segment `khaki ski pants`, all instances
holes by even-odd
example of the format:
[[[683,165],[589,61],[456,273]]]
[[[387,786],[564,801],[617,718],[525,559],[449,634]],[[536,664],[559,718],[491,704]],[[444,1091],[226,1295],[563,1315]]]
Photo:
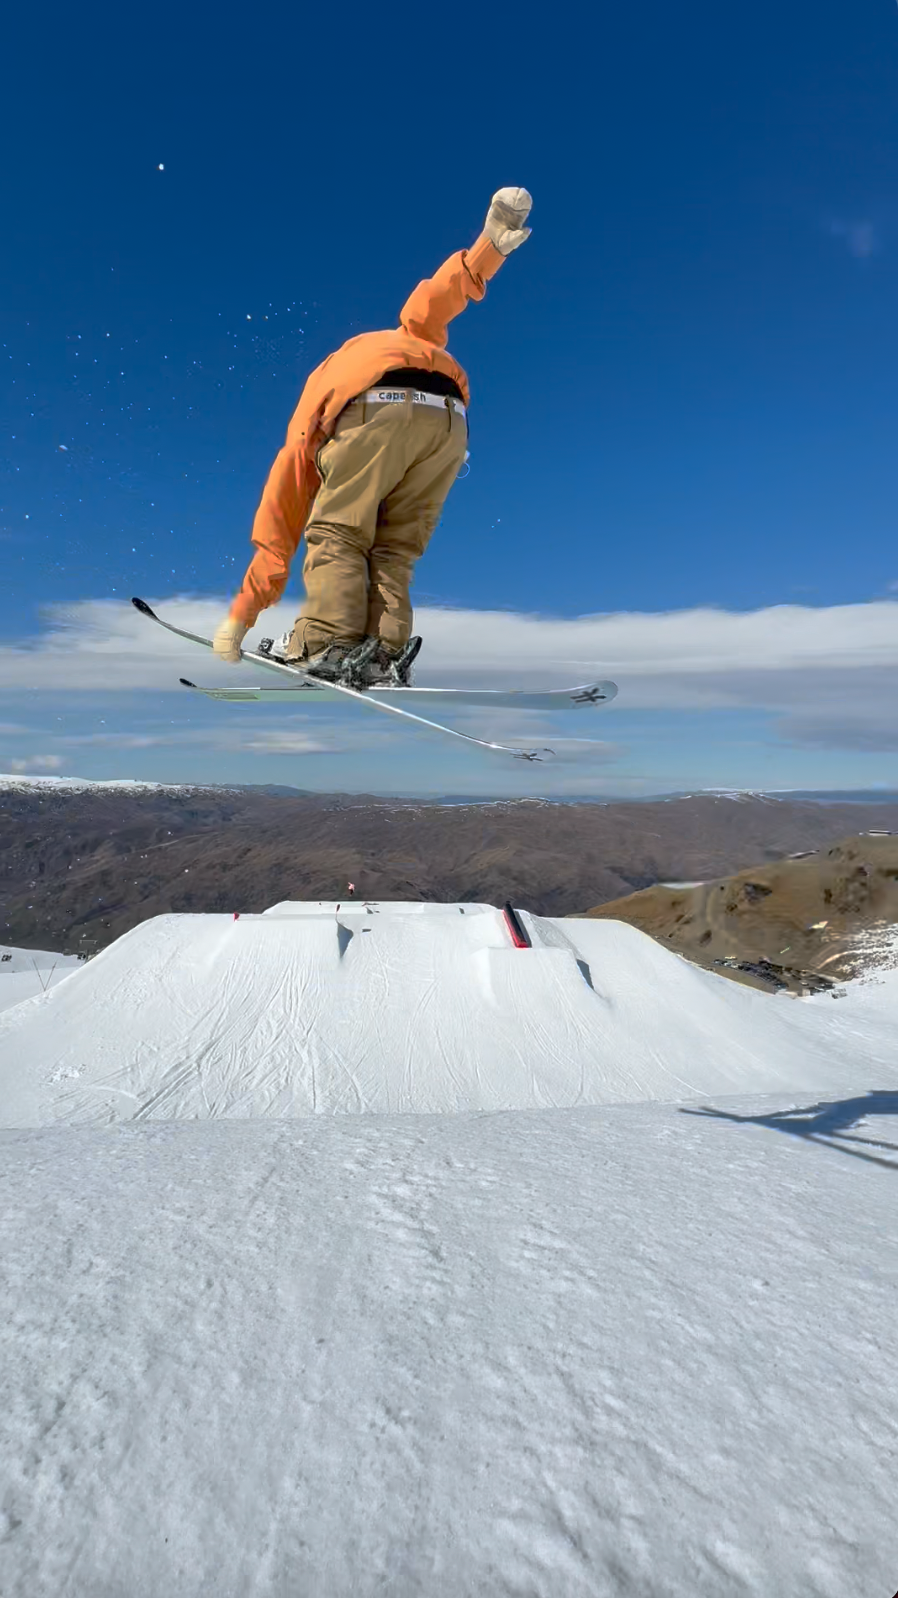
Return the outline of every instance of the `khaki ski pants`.
[[[415,561],[421,556],[438,521],[445,500],[463,462],[467,437],[466,420],[449,400],[444,407],[412,403],[410,396],[402,402],[379,404],[352,401],[339,416],[333,438],[320,449],[317,463],[322,483],[305,530],[307,549],[303,570],[306,597],[292,635],[290,655],[314,654],[335,640],[352,643],[374,634],[392,649],[402,648],[411,634],[412,614],[409,592]]]

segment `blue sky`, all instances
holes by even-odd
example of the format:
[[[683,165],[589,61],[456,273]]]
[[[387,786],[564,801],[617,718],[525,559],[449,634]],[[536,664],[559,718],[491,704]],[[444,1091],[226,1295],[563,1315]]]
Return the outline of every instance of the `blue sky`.
[[[118,7],[19,15],[6,31],[13,68],[0,110],[9,157],[0,176],[6,240],[0,265],[0,533],[5,579],[0,596],[0,769],[428,792],[637,791],[704,785],[835,787],[898,782],[894,712],[895,480],[898,200],[898,13],[891,0],[855,12],[802,0],[740,12],[700,0],[685,14],[651,0],[640,8],[586,6],[551,33],[543,9],[516,15],[490,4],[465,20],[406,6],[311,16],[275,6],[218,15],[166,8],[128,19]],[[588,736],[562,722],[544,730],[564,751],[549,774],[372,725],[361,710],[330,718],[197,704],[147,664],[145,689],[115,662],[139,646],[114,607],[133,593],[196,604],[213,625],[245,568],[253,510],[308,370],[350,335],[392,324],[413,284],[477,235],[493,189],[522,182],[534,193],[533,236],[452,329],[451,347],[472,378],[471,475],[457,485],[418,573],[415,596],[425,643],[419,679],[450,682],[477,667],[491,684],[617,675],[622,694]],[[667,615],[682,619],[673,656],[653,644],[648,664],[622,632],[595,631],[592,654],[571,656],[563,624],[581,617],[628,617],[663,640]],[[684,654],[712,611],[752,618],[761,653],[702,650],[699,666]],[[498,611],[509,621],[504,660],[483,643]],[[108,669],[105,684],[83,670],[88,631]],[[199,656],[187,674],[218,682],[226,669]],[[16,648],[29,639],[42,659],[30,681]],[[799,643],[770,651],[778,627]],[[298,560],[287,611],[302,593]]]

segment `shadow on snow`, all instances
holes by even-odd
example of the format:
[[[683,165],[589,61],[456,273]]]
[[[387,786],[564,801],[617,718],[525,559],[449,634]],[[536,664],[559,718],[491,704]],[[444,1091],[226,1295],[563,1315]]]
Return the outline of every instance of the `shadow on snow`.
[[[898,1091],[870,1091],[864,1095],[840,1101],[822,1102],[806,1107],[796,1107],[763,1115],[742,1115],[715,1109],[709,1106],[694,1108],[681,1107],[681,1113],[706,1116],[741,1123],[758,1125],[816,1142],[886,1168],[898,1170],[898,1160],[864,1152],[858,1145],[898,1151],[898,1145],[884,1140],[853,1136],[848,1129],[862,1124],[869,1115],[898,1115]]]

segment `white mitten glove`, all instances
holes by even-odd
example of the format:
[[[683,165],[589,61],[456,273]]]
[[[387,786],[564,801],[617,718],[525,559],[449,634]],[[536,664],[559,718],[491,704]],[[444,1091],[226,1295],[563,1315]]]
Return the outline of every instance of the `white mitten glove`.
[[[495,248],[505,257],[522,244],[529,236],[531,230],[525,226],[532,204],[531,194],[524,188],[507,187],[501,189],[493,196],[484,229]]]
[[[213,650],[220,659],[229,663],[239,663],[241,656],[240,646],[248,630],[246,625],[228,616],[218,627],[213,637]]]

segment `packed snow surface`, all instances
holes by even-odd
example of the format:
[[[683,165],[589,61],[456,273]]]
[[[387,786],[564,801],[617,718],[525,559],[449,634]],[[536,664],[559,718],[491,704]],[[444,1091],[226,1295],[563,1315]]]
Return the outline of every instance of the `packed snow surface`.
[[[898,973],[890,970],[808,1002],[770,997],[696,969],[623,924],[523,917],[535,947],[513,949],[500,913],[489,906],[283,905],[258,918],[163,916],[0,1019],[0,1203],[0,1591],[5,1597],[225,1598],[844,1598],[898,1587],[898,1315]]]
[[[284,1123],[151,1124],[5,1133],[0,1171],[0,1370],[0,1498],[5,1516],[0,1589],[11,1598],[133,1594],[137,1598],[474,1598],[829,1598],[894,1592],[898,1579],[895,1485],[898,1460],[898,1229],[895,1092],[808,1111],[804,1124],[773,1118],[783,1101],[727,1100],[723,1117],[656,1105],[459,1117],[331,1117]]]

